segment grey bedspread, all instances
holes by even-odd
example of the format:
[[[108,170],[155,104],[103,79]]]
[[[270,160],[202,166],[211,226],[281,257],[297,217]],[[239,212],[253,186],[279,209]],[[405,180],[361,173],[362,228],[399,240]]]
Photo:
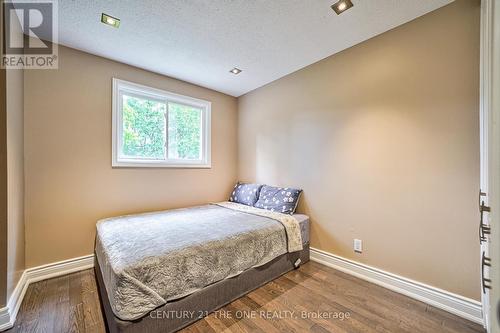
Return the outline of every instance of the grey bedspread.
[[[97,223],[96,247],[95,252],[103,274],[105,285],[113,311],[117,317],[123,320],[133,320],[139,318],[168,301],[186,296],[210,284],[239,274],[246,269],[262,265],[285,253],[303,249],[299,224],[291,215],[275,213],[270,214],[263,210],[233,203],[220,203],[218,204],[158,212],[118,217],[102,220]]]

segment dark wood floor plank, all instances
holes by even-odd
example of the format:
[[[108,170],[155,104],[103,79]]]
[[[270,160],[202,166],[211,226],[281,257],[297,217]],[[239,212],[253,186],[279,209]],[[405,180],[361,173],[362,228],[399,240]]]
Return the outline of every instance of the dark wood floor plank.
[[[41,281],[29,287],[27,291],[22,304],[20,308],[18,317],[15,325],[13,329],[16,332],[30,333],[43,332],[42,323],[38,319],[42,312],[42,308],[38,305],[43,304],[46,292],[46,287],[47,281]]]
[[[350,313],[350,321],[352,325],[357,324],[358,328],[350,328],[355,331],[363,330],[362,326],[367,325],[372,329],[376,329],[380,332],[396,330],[399,318],[395,318],[391,321],[364,307],[367,300],[371,295],[365,292],[363,297],[350,291],[347,296],[345,291],[354,287],[346,285],[342,288],[336,288],[315,279],[312,276],[295,271],[281,278],[278,283],[287,283],[286,278],[299,283],[294,292],[293,297],[299,297],[310,300],[308,306],[310,308],[328,312],[345,313]],[[389,328],[384,328],[383,322]],[[342,326],[341,322],[336,326]],[[314,293],[314,297],[309,296]],[[359,302],[354,301],[358,298]]]
[[[340,296],[338,300],[344,300],[344,305],[351,308],[355,308],[364,311],[366,310],[369,315],[375,315],[389,323],[399,323],[399,329],[403,331],[408,331],[444,332],[453,332],[446,327],[442,326],[442,320],[438,320],[434,317],[426,315],[427,304],[415,300],[368,282],[352,280],[352,276],[345,274],[313,262],[314,269],[310,272],[297,272],[296,275],[304,274],[311,277],[312,279],[303,278],[304,283],[301,284],[307,288],[323,288],[322,283],[327,283],[332,288],[325,288],[326,293],[336,292],[336,295],[329,296]],[[354,285],[349,285],[350,281],[355,282],[360,288],[355,288]],[[317,270],[334,274],[322,274],[317,272]],[[369,291],[368,293],[362,289],[368,287]],[[343,286],[335,290],[335,286]]]
[[[343,330],[354,333],[361,332],[371,332],[376,322],[369,323],[369,320],[357,313],[355,313],[350,309],[339,304],[334,297],[328,299],[323,294],[321,289],[312,289],[304,288],[301,284],[293,283],[295,286],[292,292],[284,294],[280,297],[280,301],[286,304],[290,304],[294,310],[301,314],[307,315],[309,318],[301,320],[308,320],[312,322],[311,327],[317,324],[321,325],[323,328],[335,331]],[[350,320],[346,321],[331,318],[326,320],[317,314],[321,313],[334,314],[350,314]],[[269,287],[275,287],[281,285],[286,285],[292,281],[286,276],[269,283]],[[328,308],[322,306],[324,302],[329,302]]]
[[[311,262],[259,288],[182,330],[182,333],[245,332],[308,332],[324,333],[328,332],[343,333],[367,332],[430,333],[485,333],[481,326],[426,304],[317,263]],[[20,309],[15,325],[8,333],[36,333],[49,332],[104,333],[104,323],[100,308],[97,289],[93,269],[35,283],[29,286]],[[341,320],[337,318],[322,318],[318,313],[330,314],[350,312],[351,317]],[[302,313],[312,314],[302,318]]]
[[[213,331],[217,332],[221,332],[227,329],[227,326],[217,317],[212,314],[213,315],[207,316],[207,317],[203,319]],[[193,325],[197,325],[196,323]]]

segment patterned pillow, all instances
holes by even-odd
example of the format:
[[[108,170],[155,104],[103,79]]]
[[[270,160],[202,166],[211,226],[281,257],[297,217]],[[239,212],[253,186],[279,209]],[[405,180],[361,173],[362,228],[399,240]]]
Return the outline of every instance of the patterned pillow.
[[[266,209],[272,211],[278,212],[286,214],[292,214],[295,212],[299,199],[302,189],[285,188],[281,188],[264,185],[261,190],[258,200],[255,204],[254,207]]]
[[[237,183],[234,188],[232,193],[229,199],[229,201],[238,203],[250,206],[254,205],[258,199],[259,195],[262,185],[257,184],[253,184]]]

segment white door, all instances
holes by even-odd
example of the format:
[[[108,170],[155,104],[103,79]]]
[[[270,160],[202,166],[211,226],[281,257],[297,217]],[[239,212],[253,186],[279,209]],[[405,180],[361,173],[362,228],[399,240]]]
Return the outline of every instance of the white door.
[[[491,54],[490,50],[491,46],[492,29],[491,20],[492,6],[493,2],[490,0],[483,0],[481,3],[481,36],[480,103],[480,181],[479,200],[478,204],[479,208],[479,234],[478,236],[480,244],[481,284],[481,296],[483,317],[485,326],[489,333],[490,321],[490,290],[491,286],[490,273],[491,262],[490,257],[490,246],[491,234],[490,219],[489,176],[488,168],[489,162],[489,134],[491,99]]]

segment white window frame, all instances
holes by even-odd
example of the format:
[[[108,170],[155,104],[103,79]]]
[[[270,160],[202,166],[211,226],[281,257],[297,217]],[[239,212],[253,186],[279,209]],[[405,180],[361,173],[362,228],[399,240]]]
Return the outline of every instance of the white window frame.
[[[114,78],[112,79],[112,167],[145,167],[168,168],[211,168],[211,102],[182,95]],[[124,93],[141,98],[147,98],[165,103],[168,112],[168,102],[177,103],[194,107],[201,109],[202,114],[201,139],[202,143],[201,152],[202,158],[199,160],[175,159],[169,159],[167,151],[165,159],[151,159],[131,158],[122,155],[123,125],[123,110],[122,106]],[[168,139],[168,125],[166,134]]]

